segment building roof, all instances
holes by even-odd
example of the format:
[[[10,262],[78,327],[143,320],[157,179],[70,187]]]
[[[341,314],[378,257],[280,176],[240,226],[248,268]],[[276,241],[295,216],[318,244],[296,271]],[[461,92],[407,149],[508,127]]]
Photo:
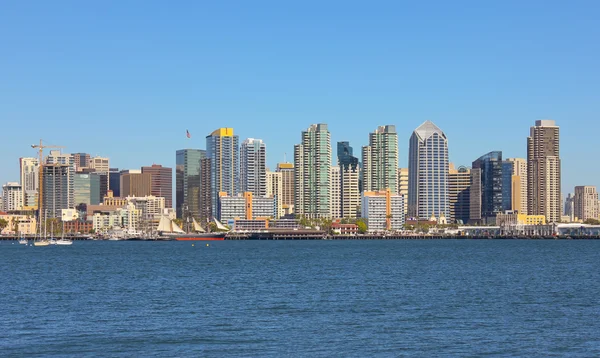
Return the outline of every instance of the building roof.
[[[424,140],[430,137],[434,134],[436,133],[441,136],[441,137],[446,138],[446,137],[443,131],[432,122],[428,120],[427,120],[416,129],[415,129],[414,133],[419,136],[420,140]]]

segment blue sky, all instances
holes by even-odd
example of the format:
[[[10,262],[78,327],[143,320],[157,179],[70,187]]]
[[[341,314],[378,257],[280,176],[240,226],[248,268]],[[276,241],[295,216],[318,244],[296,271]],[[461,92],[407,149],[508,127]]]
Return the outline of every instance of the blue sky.
[[[218,127],[233,127],[240,138],[263,138],[268,146],[268,160],[271,168],[287,154],[290,160],[301,131],[313,123],[329,123],[333,141],[349,140],[357,152],[378,125],[395,124],[399,130],[401,167],[407,164],[408,141],[412,130],[426,120],[432,120],[449,135],[451,161],[467,165],[484,153],[501,149],[506,157],[526,157],[526,135],[536,119],[555,119],[562,129],[563,191],[571,191],[574,185],[600,185],[600,170],[596,158],[600,108],[600,26],[600,1],[528,1],[307,1],[297,2],[275,1],[113,1],[93,2],[71,1],[5,1],[0,4],[0,131],[0,182],[18,180],[18,157],[35,155],[29,145],[42,138],[48,143],[67,146],[67,152],[87,152],[110,157],[114,167],[131,168],[157,163],[173,167],[177,148],[205,148],[205,136]],[[192,133],[192,140],[185,139],[186,128]]]

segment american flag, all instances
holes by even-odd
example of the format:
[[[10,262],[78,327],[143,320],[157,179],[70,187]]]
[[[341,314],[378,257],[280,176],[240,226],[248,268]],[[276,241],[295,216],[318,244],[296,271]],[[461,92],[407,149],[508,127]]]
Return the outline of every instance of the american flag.
[[[191,138],[191,135],[189,131],[187,130],[186,129],[186,134],[187,138]]]

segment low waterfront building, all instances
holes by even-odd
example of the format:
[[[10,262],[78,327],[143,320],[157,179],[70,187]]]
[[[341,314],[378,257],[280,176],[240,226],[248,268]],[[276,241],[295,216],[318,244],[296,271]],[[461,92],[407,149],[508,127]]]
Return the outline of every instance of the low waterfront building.
[[[341,235],[356,235],[358,232],[358,226],[355,224],[349,224],[333,223],[331,227],[332,230],[334,234]]]
[[[376,232],[394,230],[392,231],[402,230],[405,221],[404,210],[404,197],[400,195],[394,194],[389,189],[385,191],[373,192],[364,192],[362,202],[362,216],[366,221],[369,232]]]
[[[5,220],[8,224],[0,233],[3,235],[32,235],[36,233],[37,221],[34,216],[30,215],[21,215],[11,214],[0,212],[0,219]]]
[[[499,226],[524,225],[546,225],[546,220],[544,215],[530,215],[518,213],[517,211],[507,211],[504,213],[498,213],[496,217],[496,224]]]

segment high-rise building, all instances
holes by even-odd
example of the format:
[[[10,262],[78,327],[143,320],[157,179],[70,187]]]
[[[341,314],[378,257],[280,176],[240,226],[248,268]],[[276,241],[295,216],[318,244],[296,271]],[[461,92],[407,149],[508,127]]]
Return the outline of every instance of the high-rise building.
[[[110,168],[108,176],[109,176],[109,190],[112,191],[114,197],[120,197],[120,180],[121,174],[118,168]]]
[[[294,164],[290,163],[278,163],[276,171],[282,174],[282,207],[283,211],[286,215],[294,213],[295,197],[295,173]]]
[[[514,163],[506,160],[502,162],[502,211],[511,211],[516,210],[513,206],[513,194],[512,192],[514,184],[513,177],[514,167]]]
[[[71,164],[54,163],[43,165],[42,186],[42,205],[43,211],[42,216],[48,218],[61,218],[61,210],[75,208],[74,193],[74,168]]]
[[[428,220],[431,216],[440,217],[448,217],[450,213],[449,202],[449,190],[448,175],[449,171],[448,140],[445,134],[432,122],[426,121],[414,131],[410,139],[409,160],[409,193],[408,198],[409,216]]]
[[[85,168],[90,168],[90,154],[86,153],[76,153],[72,154],[74,158],[74,163],[75,171],[78,172]]]
[[[61,209],[71,209],[75,208],[74,195],[74,184],[75,164],[74,157],[70,154],[64,154],[57,150],[51,150],[49,154],[46,158],[46,163],[43,168],[42,183],[42,207],[47,218],[61,218]]]
[[[473,162],[471,172],[470,207],[470,222],[480,224],[495,223],[496,214],[504,212],[503,207],[504,202],[503,199],[503,163],[501,151],[493,151],[482,156]]]
[[[151,196],[152,182],[152,178],[150,174],[146,173],[126,173],[121,175],[121,193],[122,197],[130,197],[128,196],[140,197]]]
[[[575,186],[574,207],[574,214],[579,220],[584,221],[591,219],[597,220],[599,215],[599,211],[598,204],[599,199],[597,190],[595,186]]]
[[[330,201],[330,176],[331,158],[332,154],[331,149],[330,134],[327,124],[313,124],[307,130],[302,132],[302,143],[294,146],[295,176],[295,213],[311,218],[330,218],[331,214]]]
[[[89,168],[93,169],[97,172],[101,172],[108,173],[110,170],[110,163],[109,158],[101,157],[96,157],[90,158],[89,163]]]
[[[369,145],[364,147],[362,152],[363,162],[363,191],[377,191],[391,189],[393,194],[398,192],[398,136],[394,125],[379,126],[374,132],[369,134]]]
[[[342,205],[341,182],[341,177],[340,166],[330,166],[330,190],[329,188],[330,195],[330,217],[333,219],[337,219],[342,217]]]
[[[267,191],[266,182],[266,146],[262,140],[253,138],[249,138],[242,142],[240,150],[240,172],[241,188],[242,192],[252,192],[254,196],[264,197]]]
[[[22,204],[24,210],[37,210],[38,204],[39,176],[39,160],[35,158],[20,158],[20,175],[22,190]]]
[[[81,204],[92,205],[98,205],[102,202],[100,190],[100,177],[96,172],[86,173],[75,173],[73,182],[74,202],[75,207]]]
[[[278,219],[286,214],[283,209],[283,173],[279,172],[271,172],[266,172],[267,184],[267,192],[265,196],[275,198],[276,210],[277,215],[274,219]]]
[[[456,169],[452,163],[450,163],[449,170],[449,191],[450,213],[449,222],[463,224],[468,223],[470,216],[470,198],[471,176],[470,169],[463,166]]]
[[[575,220],[575,211],[574,204],[575,198],[573,193],[569,193],[564,203],[564,215],[569,217],[569,222],[574,222]]]
[[[11,211],[21,210],[23,205],[22,187],[19,183],[15,182],[8,182],[2,186],[2,211],[6,212]]]
[[[348,219],[352,219],[357,217],[360,211],[361,200],[360,181],[360,167],[358,158],[353,155],[353,149],[348,142],[338,142],[337,153],[338,159],[338,163],[340,170],[340,197],[341,201],[339,217]]]
[[[216,130],[206,137],[206,154],[211,162],[211,174],[212,206],[213,216],[217,217],[218,213],[218,199],[221,193],[226,193],[230,196],[236,196],[240,191],[239,184],[239,138],[234,133],[233,128],[221,128]]]
[[[389,189],[385,191],[373,192],[363,192],[362,204],[361,209],[363,218],[365,218],[369,232],[379,232],[389,230],[397,231],[402,229],[405,222],[404,209],[404,197],[397,194],[393,194]]]
[[[178,218],[184,218],[190,215],[203,225],[213,216],[211,181],[211,163],[210,159],[206,158],[206,151],[197,149],[184,149],[176,151],[176,210]]]
[[[146,166],[141,168],[142,174],[150,174],[151,178],[151,195],[157,197],[161,197],[165,198],[165,204],[166,208],[173,208],[172,203],[172,181],[173,173],[172,168],[164,167],[161,165],[154,164],[151,166]]]
[[[561,167],[559,137],[559,129],[554,120],[538,120],[533,127],[530,128],[530,135],[527,139],[528,157],[528,215],[545,215],[547,223],[556,223],[561,221]]]
[[[512,192],[512,210],[516,211],[521,214],[528,215],[528,208],[527,179],[528,175],[527,170],[527,160],[523,158],[509,158],[505,160],[513,163]]]
[[[409,169],[407,168],[399,168],[398,171],[398,194],[403,196],[405,201],[405,216],[409,215],[408,214],[408,208],[407,201],[408,203],[409,181]]]

